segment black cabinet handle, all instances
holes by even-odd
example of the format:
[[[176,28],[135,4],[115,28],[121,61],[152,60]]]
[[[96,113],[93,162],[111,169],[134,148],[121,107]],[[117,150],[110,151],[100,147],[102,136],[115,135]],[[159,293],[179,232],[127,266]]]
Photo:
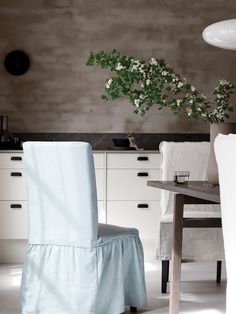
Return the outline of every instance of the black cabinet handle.
[[[11,172],[11,176],[22,176],[22,173],[20,172]]]
[[[9,206],[13,209],[15,209],[22,208],[22,205],[20,204],[12,204]]]
[[[22,159],[22,157],[18,156],[12,156],[11,159],[13,161],[21,161]]]
[[[139,172],[138,171],[137,176],[142,177],[143,177],[146,176],[144,177],[148,176],[148,173],[146,172]]]
[[[138,203],[137,208],[148,208],[150,206],[147,204],[139,204]]]
[[[146,156],[138,156],[137,159],[139,161],[147,161],[150,159]]]

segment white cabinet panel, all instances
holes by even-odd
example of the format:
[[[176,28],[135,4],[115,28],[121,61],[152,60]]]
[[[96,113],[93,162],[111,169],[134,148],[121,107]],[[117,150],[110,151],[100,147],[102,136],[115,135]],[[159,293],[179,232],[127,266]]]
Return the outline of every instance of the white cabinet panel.
[[[110,169],[144,169],[142,168],[149,169],[156,169],[160,168],[160,154],[158,153],[151,153],[153,154],[147,153],[148,154],[142,153],[108,153],[107,156],[107,168]]]
[[[18,153],[6,153],[2,152],[4,153],[0,153],[0,168],[24,168],[23,158],[23,154],[22,152]]]
[[[93,153],[94,161],[95,169],[103,169],[104,167],[104,154],[102,153]]]
[[[96,180],[97,192],[97,199],[99,200],[103,200],[104,198],[104,177],[103,170],[101,169],[95,169]]]
[[[98,219],[99,223],[106,223],[106,213],[105,206],[103,201],[98,201]]]
[[[27,202],[25,201],[0,201],[0,239],[26,239],[27,237],[28,228],[27,207]]]
[[[14,168],[16,169],[0,169],[0,200],[27,200],[27,196],[26,185],[24,174],[24,170],[22,169]]]
[[[160,170],[150,170],[138,169],[134,170],[126,169],[107,169],[107,199],[110,200],[160,200],[160,190],[152,188],[147,186],[147,180],[160,180]]]
[[[121,226],[125,227],[129,227],[138,228],[141,239],[152,239],[156,238],[159,218],[160,216],[160,202],[158,201],[107,201],[107,223]]]

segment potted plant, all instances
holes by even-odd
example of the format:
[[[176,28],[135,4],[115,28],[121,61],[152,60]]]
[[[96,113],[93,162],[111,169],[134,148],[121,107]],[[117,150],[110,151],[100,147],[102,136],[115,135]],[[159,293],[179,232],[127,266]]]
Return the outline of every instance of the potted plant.
[[[221,123],[229,118],[233,108],[230,102],[230,97],[233,92],[234,86],[232,83],[225,80],[220,80],[219,85],[215,87],[213,94],[213,100],[209,100],[205,95],[198,91],[196,87],[191,84],[185,79],[178,74],[162,59],[151,58],[148,62],[129,56],[123,55],[115,50],[107,53],[103,51],[96,53],[90,52],[86,65],[91,66],[99,65],[102,69],[107,69],[115,74],[106,80],[105,85],[105,92],[101,97],[106,100],[115,100],[126,95],[134,109],[134,113],[144,115],[153,105],[157,106],[159,110],[167,106],[173,113],[189,119],[198,119],[211,124],[211,137],[212,149],[214,137],[217,132],[226,133],[232,125]],[[215,175],[211,176],[211,173],[216,171],[211,169],[215,162],[214,155],[211,148],[211,154],[210,161],[213,158],[213,165],[211,161],[209,167],[208,179],[213,183]]]

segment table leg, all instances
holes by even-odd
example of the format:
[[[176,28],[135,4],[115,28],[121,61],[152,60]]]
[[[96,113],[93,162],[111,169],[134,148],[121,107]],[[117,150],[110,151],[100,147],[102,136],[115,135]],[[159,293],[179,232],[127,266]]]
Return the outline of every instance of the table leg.
[[[171,271],[170,294],[170,299],[169,314],[179,314],[180,291],[181,273],[181,269],[182,247],[183,221],[184,195],[180,194],[175,194],[175,202],[173,214],[173,237],[172,248]]]

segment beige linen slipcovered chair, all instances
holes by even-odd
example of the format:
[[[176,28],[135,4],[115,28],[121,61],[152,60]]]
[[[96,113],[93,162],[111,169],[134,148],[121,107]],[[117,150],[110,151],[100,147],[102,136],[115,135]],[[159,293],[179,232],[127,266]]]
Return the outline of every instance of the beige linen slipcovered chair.
[[[210,146],[209,142],[163,142],[160,144],[161,162],[161,180],[173,180],[174,171],[181,171],[183,170],[190,171],[190,180],[196,181],[201,180],[207,180],[207,168]],[[224,259],[224,252],[222,236],[222,230],[219,228],[185,228],[183,232],[183,242],[182,259],[194,261],[217,261],[217,274],[216,278],[217,282],[221,282],[221,263]],[[174,203],[174,195],[172,192],[161,190],[161,213],[158,238],[157,236],[156,258],[162,261],[162,293],[166,293],[169,271],[169,261],[171,258],[172,234],[173,209]],[[185,205],[184,212],[185,217],[220,217],[220,205]]]
[[[236,186],[235,182],[236,174],[236,134],[223,135],[219,134],[215,141],[215,151],[219,174],[220,195],[221,203],[223,237],[225,250],[227,279],[226,298],[226,314],[236,314],[236,298],[235,294],[236,288],[236,270],[235,266],[236,260],[236,228],[235,224],[236,220]]]
[[[28,194],[29,224],[29,233],[26,258],[23,273],[21,287],[21,298],[22,314],[36,313],[45,314],[118,314],[123,312],[125,305],[130,306],[131,311],[146,304],[146,295],[144,275],[143,249],[136,229],[120,227],[98,223],[96,184],[93,157],[91,147],[88,143],[78,142],[27,142],[23,145]]]

